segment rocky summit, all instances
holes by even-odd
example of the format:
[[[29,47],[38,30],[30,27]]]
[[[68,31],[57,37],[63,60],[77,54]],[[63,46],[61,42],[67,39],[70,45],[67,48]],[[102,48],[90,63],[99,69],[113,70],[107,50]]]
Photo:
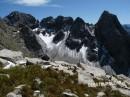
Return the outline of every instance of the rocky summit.
[[[105,64],[108,65],[108,64],[113,68],[116,73],[120,74],[121,73],[125,73],[123,74],[129,75],[130,59],[129,60],[130,56],[129,50],[130,46],[129,47],[130,43],[130,39],[129,41],[130,38],[128,34],[129,33],[125,31],[122,26],[119,22],[117,17],[115,15],[111,14],[108,12],[104,11],[95,27],[95,36],[97,40],[99,47],[99,59],[102,59],[103,57],[103,55],[101,54],[104,50],[102,49],[104,48],[108,54],[105,55],[106,59],[104,57],[104,61],[110,61],[112,62],[110,63]],[[103,61],[101,61],[101,62],[102,65],[106,65],[102,63]]]
[[[29,26],[30,28],[34,28],[39,26],[39,21],[35,19],[36,18],[32,16],[32,15],[20,12],[16,11],[11,12],[10,14],[5,17],[4,16],[4,21],[8,23],[7,24],[14,26],[20,26],[21,24]]]
[[[0,19],[0,78],[2,77],[4,81],[3,84],[10,83],[6,85],[12,89],[6,90],[4,86],[1,87],[5,89],[2,96],[13,97],[77,97],[129,97],[130,95],[130,58],[130,54],[129,50],[130,46],[130,39],[129,32],[126,28],[126,25],[122,26],[118,20],[117,16],[107,11],[104,11],[95,25],[93,24],[86,23],[82,18],[78,17],[74,19],[71,17],[58,16],[55,18],[51,16],[44,18],[40,21],[31,15],[22,12],[14,11],[8,15]],[[53,86],[48,87],[49,83]],[[93,90],[95,92],[89,92]],[[3,76],[6,77],[4,80]],[[19,77],[20,74],[22,78]],[[56,86],[57,82],[59,84]],[[97,87],[102,87],[100,89]],[[2,91],[0,88],[0,93]],[[11,84],[14,82],[14,85]],[[114,96],[110,95],[113,94]]]

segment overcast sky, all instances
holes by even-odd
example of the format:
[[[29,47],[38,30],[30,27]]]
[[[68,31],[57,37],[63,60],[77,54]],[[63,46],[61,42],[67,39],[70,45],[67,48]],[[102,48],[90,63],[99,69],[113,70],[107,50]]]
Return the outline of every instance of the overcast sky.
[[[81,17],[82,18],[87,22],[92,23],[96,23],[98,20],[101,14],[104,10],[108,10],[108,11],[117,15],[119,19],[122,24],[130,24],[130,0],[0,0],[0,16],[3,17],[8,14],[12,11],[16,10],[19,11],[29,13],[36,17],[37,19],[41,19],[46,17],[49,16],[53,16],[55,17],[59,15],[67,16],[71,16],[75,18],[77,17]]]

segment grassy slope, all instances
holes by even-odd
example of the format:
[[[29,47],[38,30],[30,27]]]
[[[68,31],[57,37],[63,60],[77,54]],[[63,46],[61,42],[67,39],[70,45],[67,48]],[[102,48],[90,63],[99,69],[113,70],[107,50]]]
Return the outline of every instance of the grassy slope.
[[[29,86],[24,87],[22,94],[23,94],[23,97],[33,97],[33,91],[38,89],[39,90],[46,96],[44,97],[62,97],[62,93],[65,89],[69,89],[74,93],[78,95],[80,97],[85,97],[84,94],[86,93],[90,95],[89,97],[96,97],[97,93],[97,92],[104,91],[106,94],[107,95],[103,97],[128,97],[123,95],[122,95],[117,91],[112,91],[111,88],[107,87],[108,88],[100,88],[102,87],[96,88],[90,88],[85,85],[79,85],[77,79],[77,74],[76,74],[72,76],[68,74],[63,72],[64,71],[58,71],[50,69],[43,69],[39,66],[34,65],[32,66],[27,66],[26,68],[18,67],[12,68],[8,70],[6,70],[0,69],[0,73],[10,74],[10,79],[7,79],[9,78],[2,76],[4,77],[0,76],[0,97],[5,97],[6,94],[14,89],[14,87],[15,87],[21,84],[25,84]],[[42,82],[39,87],[34,80],[37,76],[39,78],[43,81]]]

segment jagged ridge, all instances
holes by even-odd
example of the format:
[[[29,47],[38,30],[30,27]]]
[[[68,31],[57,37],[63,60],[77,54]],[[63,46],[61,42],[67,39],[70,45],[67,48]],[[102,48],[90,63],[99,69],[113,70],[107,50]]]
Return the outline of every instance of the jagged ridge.
[[[40,57],[44,59],[48,59],[50,56],[50,60],[62,60],[67,61],[73,63],[77,63],[82,62],[90,65],[99,66],[105,69],[109,73],[122,73],[128,75],[129,73],[129,60],[130,56],[129,49],[129,38],[128,33],[124,30],[122,26],[119,22],[116,16],[106,11],[104,11],[95,27],[95,35],[93,32],[93,25],[89,25],[88,23],[85,23],[83,19],[79,18],[79,17],[74,20],[72,17],[67,17],[59,16],[55,18],[51,17],[48,17],[43,19],[39,22],[32,16],[31,15],[15,11],[6,16],[2,21],[7,25],[7,29],[10,26],[18,30],[14,38],[18,38],[16,39],[21,41],[16,43],[20,43],[20,47],[25,54],[25,52],[23,51],[30,52],[33,56],[38,57]],[[11,33],[13,37],[14,33],[14,32],[11,28]],[[2,46],[2,42],[1,40],[1,44]]]

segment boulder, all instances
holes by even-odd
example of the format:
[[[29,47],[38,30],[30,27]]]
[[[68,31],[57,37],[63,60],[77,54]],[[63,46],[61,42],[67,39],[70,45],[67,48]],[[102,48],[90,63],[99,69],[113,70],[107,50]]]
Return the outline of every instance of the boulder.
[[[11,92],[7,94],[6,97],[17,97],[17,95],[15,93]]]
[[[27,59],[27,64],[29,65],[33,64],[34,65],[38,64],[39,65],[43,64],[45,62],[41,59],[37,58],[33,58],[25,57],[26,61]]]
[[[104,97],[105,95],[105,93],[103,92],[98,92],[97,97]]]
[[[77,95],[71,92],[71,90],[67,89],[66,88],[65,92],[62,93],[63,97],[79,97]]]
[[[24,60],[23,55],[23,53],[19,51],[14,51],[6,49],[2,49],[4,50],[0,50],[0,57],[1,59],[10,61],[16,63],[20,62],[20,60]],[[4,61],[3,60],[3,62],[4,62]]]
[[[26,61],[23,56],[22,52],[18,51],[13,51],[6,49],[2,49],[4,50],[0,50],[0,60],[3,64],[4,65],[4,69],[10,69],[8,68],[13,67],[17,65],[25,65],[26,63]]]
[[[41,95],[40,90],[35,90],[33,96],[36,97],[44,97],[44,94],[42,94]]]
[[[86,97],[90,97],[88,96],[90,95],[85,93],[84,96]]]

